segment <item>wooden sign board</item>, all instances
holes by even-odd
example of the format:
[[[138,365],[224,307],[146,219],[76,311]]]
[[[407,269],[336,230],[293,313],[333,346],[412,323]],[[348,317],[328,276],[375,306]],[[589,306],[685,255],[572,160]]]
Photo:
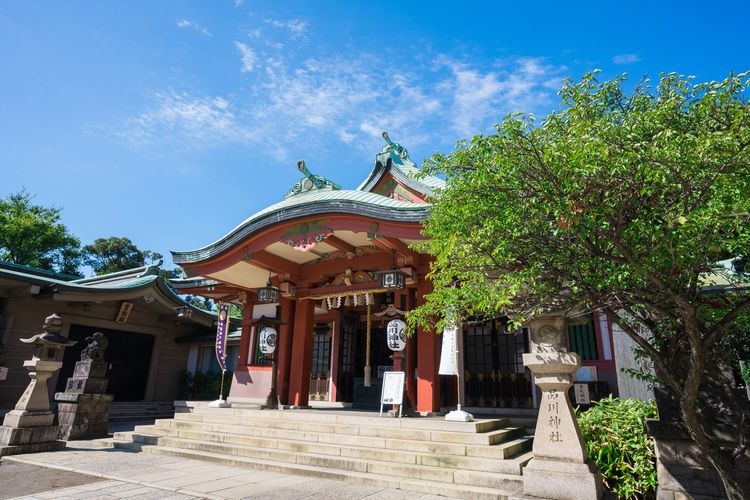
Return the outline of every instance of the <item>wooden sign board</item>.
[[[127,322],[130,314],[133,308],[133,304],[128,302],[122,302],[117,314],[115,318],[115,322],[123,324]]]
[[[575,400],[576,404],[591,404],[589,389],[588,385],[584,383],[574,384],[574,392]]]
[[[399,371],[388,371],[383,373],[383,379],[381,397],[380,414],[382,417],[383,404],[395,404],[401,406],[403,399],[403,394],[405,378],[405,372]],[[401,413],[399,410],[399,417]]]

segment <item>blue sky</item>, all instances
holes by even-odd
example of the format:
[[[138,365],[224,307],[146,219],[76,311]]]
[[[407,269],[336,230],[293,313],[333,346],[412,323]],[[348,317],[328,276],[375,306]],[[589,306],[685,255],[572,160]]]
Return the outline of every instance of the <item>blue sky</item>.
[[[216,240],[252,213],[279,200],[298,179],[295,160],[304,159],[310,170],[352,189],[366,176],[382,144],[381,130],[406,147],[417,164],[436,151],[449,152],[458,140],[487,132],[507,113],[521,111],[542,116],[560,106],[556,93],[565,77],[576,79],[599,67],[605,80],[626,72],[632,81],[670,71],[695,76],[698,81],[715,80],[750,69],[749,2],[612,2],[268,1],[58,1],[4,0],[0,10],[0,198],[26,188],[40,205],[61,207],[63,221],[86,245],[98,237],[128,236],[140,247],[168,255],[170,250],[192,250]]]

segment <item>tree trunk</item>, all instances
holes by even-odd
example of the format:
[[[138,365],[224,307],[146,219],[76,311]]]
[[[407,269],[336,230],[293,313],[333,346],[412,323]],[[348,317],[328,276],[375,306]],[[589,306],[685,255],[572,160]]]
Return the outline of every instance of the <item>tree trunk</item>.
[[[680,398],[680,407],[684,422],[689,433],[699,448],[716,470],[721,480],[728,498],[732,499],[741,500],[750,498],[750,485],[744,484],[736,477],[736,468],[727,451],[722,450],[710,437],[705,434],[701,420],[695,409],[694,399],[690,401],[686,398]]]

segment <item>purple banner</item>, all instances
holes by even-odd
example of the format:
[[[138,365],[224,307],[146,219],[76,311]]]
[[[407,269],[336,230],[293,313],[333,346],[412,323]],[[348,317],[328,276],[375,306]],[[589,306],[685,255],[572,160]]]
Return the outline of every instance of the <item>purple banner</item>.
[[[229,322],[229,309],[230,305],[225,303],[219,303],[217,326],[216,342],[215,346],[218,363],[222,370],[222,371],[226,371],[226,355],[225,350],[227,334]]]

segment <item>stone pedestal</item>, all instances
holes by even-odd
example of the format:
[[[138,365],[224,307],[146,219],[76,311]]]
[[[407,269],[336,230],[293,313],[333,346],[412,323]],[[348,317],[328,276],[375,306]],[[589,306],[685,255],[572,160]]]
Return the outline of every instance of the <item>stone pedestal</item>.
[[[108,437],[108,412],[109,404],[113,397],[111,394],[105,394],[108,383],[106,376],[108,362],[86,359],[76,363],[73,376],[68,379],[65,392],[56,393],[55,398],[58,404],[59,435],[61,439],[68,440],[93,439]]]
[[[14,409],[6,414],[0,432],[0,456],[43,451],[52,451],[61,449],[65,447],[65,443],[57,440],[58,427],[53,425],[54,416],[49,406],[49,394],[46,381],[62,366],[61,362],[45,360],[35,357],[30,360],[25,361],[23,366],[28,370],[31,381],[17,403]]]
[[[552,348],[547,352],[536,352],[523,355],[523,362],[533,373],[542,392],[533,448],[534,457],[523,470],[523,493],[528,496],[562,500],[597,500],[603,495],[603,488],[599,472],[587,459],[586,451],[568,394],[573,381],[573,375],[580,365],[580,358],[576,353],[560,352]]]

